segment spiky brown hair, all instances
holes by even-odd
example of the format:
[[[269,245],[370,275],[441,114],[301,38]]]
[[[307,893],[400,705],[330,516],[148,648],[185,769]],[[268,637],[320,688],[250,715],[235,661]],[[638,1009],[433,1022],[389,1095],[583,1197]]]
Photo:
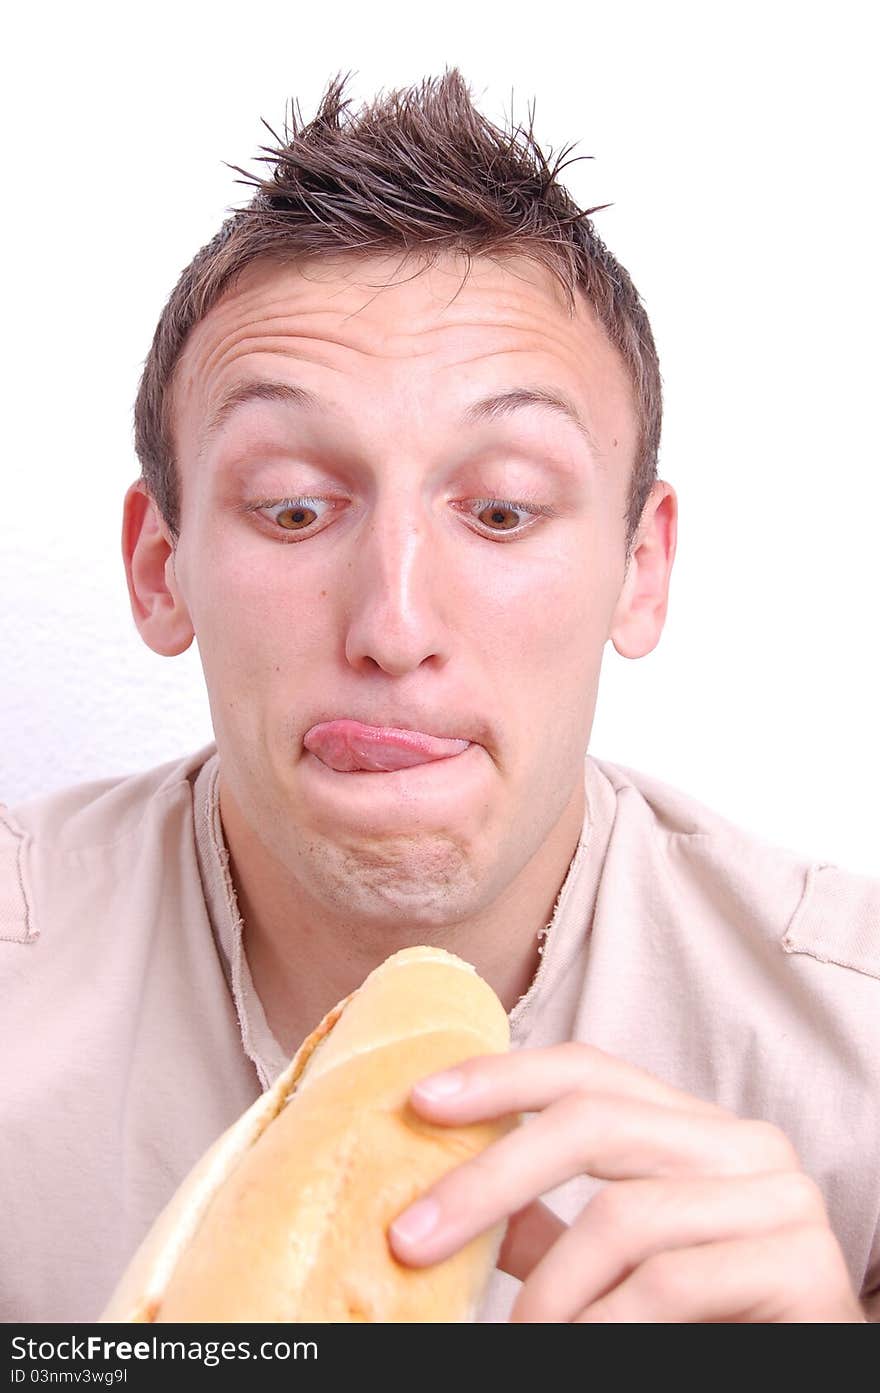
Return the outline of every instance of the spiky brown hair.
[[[213,239],[199,251],[181,275],[161,315],[146,362],[135,406],[135,442],[144,480],[175,540],[180,529],[180,489],[173,442],[171,398],[175,369],[189,333],[248,265],[259,259],[417,251],[429,258],[448,253],[527,256],[550,271],[563,287],[572,308],[578,291],[588,300],[630,373],[640,429],[627,506],[626,531],[628,553],[656,473],[661,421],[661,379],[652,333],[642,302],[630,278],[596,234],[589,217],[599,208],[579,209],[558,179],[572,149],[565,147],[551,162],[534,137],[532,108],[527,124],[495,125],[477,110],[462,75],[455,68],[437,78],[379,97],[355,111],[345,93],[347,77],[330,82],[313,119],[306,123],[294,104],[281,137],[270,131],[277,145],[263,148],[258,160],[271,168],[266,177],[236,170],[256,191],[248,205],[231,213]]]

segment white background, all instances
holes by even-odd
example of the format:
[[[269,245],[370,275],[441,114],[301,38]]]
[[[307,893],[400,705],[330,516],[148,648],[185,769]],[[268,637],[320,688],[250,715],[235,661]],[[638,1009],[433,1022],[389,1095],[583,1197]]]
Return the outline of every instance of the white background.
[[[223,162],[252,165],[265,120],[280,128],[287,97],[298,96],[308,116],[330,74],[353,68],[357,98],[459,65],[490,117],[536,100],[538,138],[555,148],[573,139],[595,160],[572,167],[566,180],[581,204],[614,202],[595,222],[642,292],[657,336],[667,395],[661,472],[679,491],[682,526],[667,629],[656,653],[634,663],[607,649],[591,751],[672,782],[768,840],[872,874],[880,874],[876,539],[880,502],[877,436],[877,120],[871,4],[578,4],[567,8],[496,4],[221,3],[41,5],[7,20],[2,105],[4,176],[2,506],[0,510],[0,799],[9,803],[80,780],[134,771],[191,751],[213,738],[197,652],[165,660],[144,647],[130,618],[119,545],[122,493],[139,471],[132,448],[131,407],[156,318],[179,271],[245,193]]]

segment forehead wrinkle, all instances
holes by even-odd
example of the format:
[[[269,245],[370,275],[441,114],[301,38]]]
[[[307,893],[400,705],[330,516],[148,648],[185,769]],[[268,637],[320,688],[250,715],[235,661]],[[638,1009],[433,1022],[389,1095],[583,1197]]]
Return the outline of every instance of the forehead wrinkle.
[[[203,360],[203,370],[207,376],[249,354],[270,354],[312,361],[333,371],[345,371],[337,365],[328,362],[322,356],[304,354],[292,345],[301,342],[315,342],[363,357],[389,361],[410,359],[425,356],[435,351],[431,344],[419,345],[419,341],[435,329],[404,336],[404,341],[397,350],[389,346],[387,335],[385,351],[375,343],[360,343],[333,337],[322,331],[300,328],[282,337],[270,337],[254,331],[251,325],[239,332],[227,335],[209,350]],[[198,347],[194,345],[195,363],[198,368]],[[437,326],[437,332],[448,329],[452,326]],[[395,342],[402,336],[398,334],[394,338]]]
[[[407,362],[438,354],[437,372],[446,373],[508,356],[548,354],[578,381],[581,377],[585,357],[590,360],[598,347],[612,350],[589,316],[577,336],[581,343],[571,341],[572,321],[568,315],[562,323],[540,316],[538,324],[529,309],[507,304],[500,307],[487,290],[485,295],[487,315],[475,314],[473,306],[462,306],[464,314],[440,319],[430,312],[421,316],[426,322],[376,336],[376,326],[361,318],[344,337],[336,337],[318,326],[329,319],[344,327],[352,317],[341,319],[337,308],[286,309],[275,314],[267,304],[265,317],[253,323],[257,292],[243,300],[234,296],[222,306],[228,326],[201,321],[208,344],[192,342],[191,370],[204,379],[207,402],[220,391],[221,383],[209,379],[225,377],[234,364],[252,355],[274,356],[307,362],[344,377],[350,369],[347,362],[334,363],[331,355],[306,352],[306,345],[312,343],[366,360]],[[491,336],[479,351],[467,353],[467,339],[473,332]],[[212,329],[221,331],[220,341],[211,345]],[[438,353],[437,340],[454,339]],[[526,341],[511,344],[509,335]],[[531,386],[534,375],[530,370],[527,380]],[[601,453],[592,441],[593,453]],[[545,390],[558,384],[545,384]]]
[[[488,340],[480,351],[468,352],[469,344],[462,345],[464,356],[455,351],[453,361],[440,363],[440,369],[456,368],[503,356],[507,354],[548,355],[558,363],[563,362],[579,375],[581,364],[594,357],[597,347],[604,352],[605,342],[595,343],[588,337],[585,342],[574,342],[563,326],[536,324],[532,316],[524,313],[519,321],[508,318],[493,321],[471,320],[433,326],[419,334],[404,335],[404,342],[397,357],[421,356],[436,351],[432,341],[434,336],[482,333]],[[422,350],[410,343],[411,338],[420,338],[425,342]],[[515,336],[521,342],[510,342],[510,336]],[[607,344],[609,351],[614,352],[613,345]],[[457,340],[452,346],[454,350],[459,346]]]
[[[475,315],[473,306],[467,306],[463,317],[449,316],[449,304],[439,307],[435,304],[416,313],[410,308],[408,312],[413,327],[380,335],[384,350],[374,343],[366,351],[375,356],[391,357],[412,352],[411,340],[428,339],[451,332],[491,329],[500,332],[527,333],[548,338],[557,343],[564,340],[571,321],[569,317],[557,326],[536,327],[533,307],[519,307],[508,304],[498,306],[498,296],[487,289],[483,294],[487,312]],[[356,347],[352,340],[342,340],[323,331],[304,326],[301,321],[337,319],[341,326],[352,324],[353,339],[376,338],[376,326],[360,318],[382,291],[378,290],[375,295],[349,313],[343,313],[340,308],[328,308],[325,304],[307,305],[272,313],[270,305],[262,315],[255,312],[259,307],[233,299],[222,307],[231,312],[217,318],[238,318],[241,311],[250,322],[239,327],[246,336],[256,337],[271,329],[280,330],[283,337],[317,337],[344,347]],[[405,343],[397,352],[386,346],[400,339]],[[223,342],[240,332],[234,328],[222,334]],[[210,320],[207,316],[203,324],[210,330]]]
[[[346,366],[329,363],[322,355],[308,353],[292,347],[290,338],[266,341],[249,333],[243,333],[233,340],[226,339],[212,349],[200,365],[197,357],[191,369],[204,378],[203,388],[206,398],[206,408],[213,413],[217,408],[211,408],[211,397],[220,390],[221,382],[215,382],[213,391],[210,382],[211,376],[219,379],[238,362],[252,356],[271,356],[289,358],[299,362],[312,363],[324,369],[346,375]],[[351,345],[330,339],[321,334],[297,336],[307,341],[312,340],[357,352]],[[202,427],[200,434],[201,444],[199,448],[200,454],[211,432],[209,428]]]
[[[376,326],[363,320],[376,300],[402,286],[408,289],[420,275],[401,282],[376,286],[316,283],[301,278],[291,286],[285,281],[238,288],[218,303],[202,323],[210,333],[212,318],[223,338],[230,336],[224,326],[236,321],[247,332],[260,332],[265,328],[280,328],[288,334],[298,321],[337,319],[341,326],[350,324],[357,335],[376,334]],[[512,299],[499,284],[482,285],[473,276],[466,279],[468,302],[460,301],[461,283],[452,301],[432,295],[416,307],[407,304],[407,318],[416,325],[404,339],[471,327],[534,331],[535,309],[539,319],[560,318],[557,304],[548,304],[544,288],[532,286],[527,278],[520,280],[522,294]],[[329,299],[351,296],[353,308],[347,311],[343,305],[327,305]],[[566,313],[556,328],[560,331],[570,330],[573,316]],[[566,335],[558,333],[549,335],[555,339]],[[588,312],[586,321],[593,323]],[[372,347],[373,354],[382,352]]]

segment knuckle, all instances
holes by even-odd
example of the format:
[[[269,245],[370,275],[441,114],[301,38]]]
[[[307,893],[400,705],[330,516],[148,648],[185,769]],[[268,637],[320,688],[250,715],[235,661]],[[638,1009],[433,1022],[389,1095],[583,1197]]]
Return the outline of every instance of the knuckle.
[[[812,1268],[814,1274],[819,1270],[826,1270],[841,1261],[842,1256],[837,1244],[837,1239],[825,1223],[808,1223],[801,1226],[801,1254],[804,1268]]]
[[[487,1198],[497,1194],[501,1181],[495,1160],[488,1151],[479,1153],[462,1162],[444,1175],[432,1188],[430,1192],[443,1209],[471,1210],[484,1204]]]
[[[483,1150],[476,1151],[449,1173],[480,1186],[484,1185],[487,1180],[496,1176],[498,1169],[498,1158],[492,1147],[488,1147]]]
[[[578,1069],[586,1076],[602,1057],[602,1052],[596,1047],[581,1041],[569,1041],[563,1043],[558,1047],[561,1059],[571,1063],[572,1069]]]
[[[681,1306],[687,1299],[690,1289],[689,1271],[687,1265],[675,1251],[665,1251],[648,1257],[640,1264],[630,1280],[645,1304],[645,1309],[661,1311]]]
[[[824,1224],[814,1223],[803,1226],[801,1230],[803,1249],[803,1257],[807,1260],[813,1260],[824,1265],[831,1259],[837,1260],[840,1251],[832,1231]]]
[[[803,1222],[824,1225],[827,1221],[827,1214],[823,1194],[811,1177],[801,1170],[796,1170],[786,1174],[784,1181],[784,1191],[787,1202],[795,1216]]]
[[[620,1233],[627,1221],[628,1211],[620,1184],[606,1183],[588,1204],[593,1223],[605,1233]]]
[[[483,1202],[487,1195],[496,1195],[504,1171],[491,1146],[485,1149],[459,1158],[418,1197],[425,1198],[430,1195],[444,1210],[461,1206],[472,1207]]]
[[[575,1089],[568,1092],[553,1105],[557,1113],[566,1127],[571,1129],[572,1135],[580,1137],[597,1110],[597,1102],[589,1093],[582,1089]]]
[[[784,1132],[774,1124],[762,1119],[748,1119],[739,1123],[739,1138],[744,1147],[747,1160],[759,1168],[771,1170],[797,1170],[801,1164],[792,1144]]]
[[[804,1300],[815,1299],[820,1291],[848,1283],[848,1275],[842,1255],[832,1232],[825,1224],[812,1223],[800,1226],[791,1236],[787,1251],[788,1258],[786,1279],[791,1294]]]
[[[603,1244],[622,1257],[639,1254],[652,1240],[652,1236],[663,1227],[662,1198],[654,1181],[637,1179],[608,1182],[589,1201],[587,1208],[590,1232],[599,1236]]]
[[[509,1056],[505,1054],[481,1054],[464,1059],[450,1066],[449,1071],[461,1074],[468,1086],[483,1080],[491,1081],[495,1072],[499,1072],[499,1065],[504,1068],[509,1060]]]

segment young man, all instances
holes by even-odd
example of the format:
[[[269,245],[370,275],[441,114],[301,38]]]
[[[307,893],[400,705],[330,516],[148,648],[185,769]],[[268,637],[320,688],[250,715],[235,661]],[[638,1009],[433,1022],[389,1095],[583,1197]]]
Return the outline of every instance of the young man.
[[[161,318],[136,403],[137,446],[144,473],[126,494],[123,545],[134,618],[145,642],[159,654],[179,654],[198,637],[217,745],[143,775],[70,789],[7,812],[3,825],[4,1160],[3,1316],[8,1319],[94,1319],[147,1227],[207,1144],[267,1086],[321,1015],[397,948],[436,942],[473,962],[509,1009],[515,1048],[507,1058],[481,1059],[416,1091],[413,1105],[439,1123],[521,1111],[535,1116],[400,1217],[389,1239],[402,1262],[434,1263],[501,1218],[511,1221],[482,1319],[537,1321],[864,1321],[880,1301],[880,1118],[872,1084],[880,1037],[880,885],[763,845],[674,790],[586,755],[604,645],[638,659],[660,640],[676,543],[676,494],[656,473],[661,385],[650,328],[632,283],[560,187],[528,132],[501,133],[476,112],[457,73],[352,113],[334,84],[313,123],[288,132],[254,198],[187,267]]]

